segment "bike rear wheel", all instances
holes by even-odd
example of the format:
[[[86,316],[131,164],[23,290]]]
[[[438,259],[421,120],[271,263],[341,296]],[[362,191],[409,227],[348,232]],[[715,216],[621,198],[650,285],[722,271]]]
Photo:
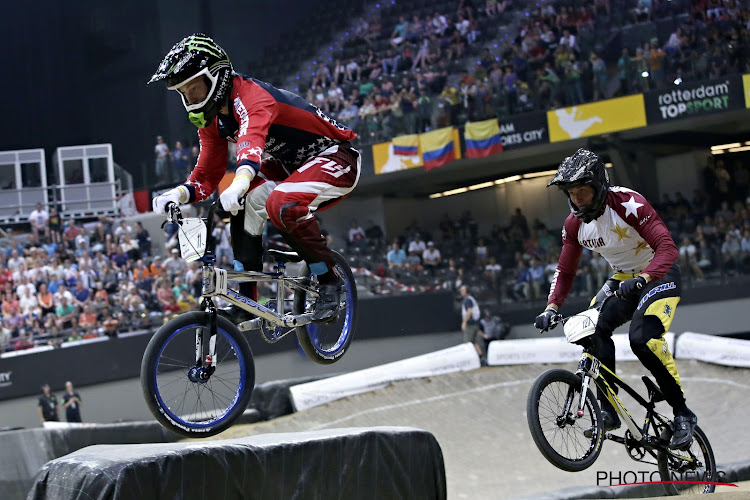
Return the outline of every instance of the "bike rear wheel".
[[[200,378],[201,370],[205,370],[205,357],[209,352],[209,315],[204,312],[188,312],[175,317],[160,328],[151,339],[144,354],[141,369],[141,382],[143,393],[150,411],[159,422],[171,431],[186,437],[205,437],[212,436],[228,428],[246,409],[254,386],[255,372],[253,357],[249,344],[234,324],[221,316],[217,316],[215,343],[216,358],[212,362],[216,369],[207,377]],[[199,333],[204,340],[202,352],[198,356],[201,362],[197,363],[196,341]]]
[[[715,458],[710,444],[705,434],[700,427],[696,426],[693,439],[688,449],[683,451],[675,449],[674,454],[690,458],[693,462],[688,461],[672,456],[665,450],[659,450],[657,457],[658,467],[662,481],[669,482],[663,485],[667,495],[707,494],[714,492],[716,485],[707,483],[718,482]]]
[[[310,323],[306,325],[296,327],[296,334],[301,347],[308,357],[315,362],[321,364],[330,364],[335,362],[343,356],[348,349],[351,342],[357,318],[357,293],[356,284],[351,270],[345,258],[335,251],[336,261],[333,271],[342,282],[343,288],[338,316],[334,321],[323,323]],[[301,289],[296,289],[294,296],[294,314],[312,313],[315,297]],[[316,277],[311,275],[311,283],[313,287],[317,285]],[[309,276],[309,267],[307,271]]]
[[[603,437],[600,408],[591,390],[587,390],[583,416],[577,419],[576,414],[581,392],[582,381],[578,375],[562,369],[551,369],[539,376],[532,386],[527,399],[527,417],[529,428],[535,443],[542,455],[551,463],[562,470],[573,472],[584,470],[593,464],[601,451]],[[592,434],[589,439],[583,434],[586,429],[591,429]]]

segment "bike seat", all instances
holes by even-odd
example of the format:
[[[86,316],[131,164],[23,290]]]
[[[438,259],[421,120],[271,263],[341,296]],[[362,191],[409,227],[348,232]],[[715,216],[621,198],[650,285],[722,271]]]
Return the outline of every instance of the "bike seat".
[[[647,376],[643,376],[642,379],[648,391],[654,394],[654,399],[652,400],[656,403],[657,402],[664,401],[665,398],[660,390],[656,384]]]
[[[277,261],[290,262],[300,262],[304,259],[295,252],[291,251],[283,251],[272,249],[270,249],[266,252],[271,256]]]

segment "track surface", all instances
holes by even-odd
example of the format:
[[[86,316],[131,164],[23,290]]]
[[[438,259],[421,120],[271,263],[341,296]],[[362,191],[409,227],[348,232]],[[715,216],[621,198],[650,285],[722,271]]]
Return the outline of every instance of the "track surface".
[[[568,473],[555,468],[541,456],[531,438],[526,421],[526,397],[533,381],[539,374],[551,367],[574,368],[568,365],[529,365],[505,367],[488,367],[470,372],[398,382],[382,390],[358,395],[267,422],[234,427],[214,438],[223,439],[266,433],[300,431],[357,426],[402,425],[426,429],[434,434],[442,447],[446,466],[449,499],[492,499],[525,497],[574,486],[604,486],[610,483],[596,478],[602,475],[656,470],[656,466],[647,465],[631,460],[622,446],[606,441],[598,461],[589,469],[578,473]],[[750,371],[717,366],[695,361],[678,361],[678,367],[690,408],[699,416],[699,423],[709,438],[719,465],[750,459],[750,428],[747,424],[750,407]],[[644,387],[640,379],[645,369],[637,362],[618,363],[618,374],[639,391]],[[741,488],[720,487],[717,491],[731,492],[727,498],[750,498],[747,485]],[[634,404],[627,396],[624,400],[636,419],[641,418]],[[661,412],[669,414],[671,409],[662,406]]]

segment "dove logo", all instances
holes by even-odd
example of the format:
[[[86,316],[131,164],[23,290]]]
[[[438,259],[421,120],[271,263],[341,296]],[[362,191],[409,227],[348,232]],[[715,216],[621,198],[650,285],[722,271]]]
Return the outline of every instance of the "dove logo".
[[[642,94],[629,96],[569,107],[547,112],[550,141],[557,142],[602,134],[622,130],[646,126],[646,113]]]

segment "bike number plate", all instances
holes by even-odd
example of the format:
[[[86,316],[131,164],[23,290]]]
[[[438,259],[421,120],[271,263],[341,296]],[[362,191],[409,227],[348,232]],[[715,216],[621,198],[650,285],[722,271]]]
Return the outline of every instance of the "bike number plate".
[[[207,239],[207,228],[205,222],[199,218],[185,218],[182,222],[178,234],[181,256],[187,262],[192,262],[198,260],[205,254]]]

